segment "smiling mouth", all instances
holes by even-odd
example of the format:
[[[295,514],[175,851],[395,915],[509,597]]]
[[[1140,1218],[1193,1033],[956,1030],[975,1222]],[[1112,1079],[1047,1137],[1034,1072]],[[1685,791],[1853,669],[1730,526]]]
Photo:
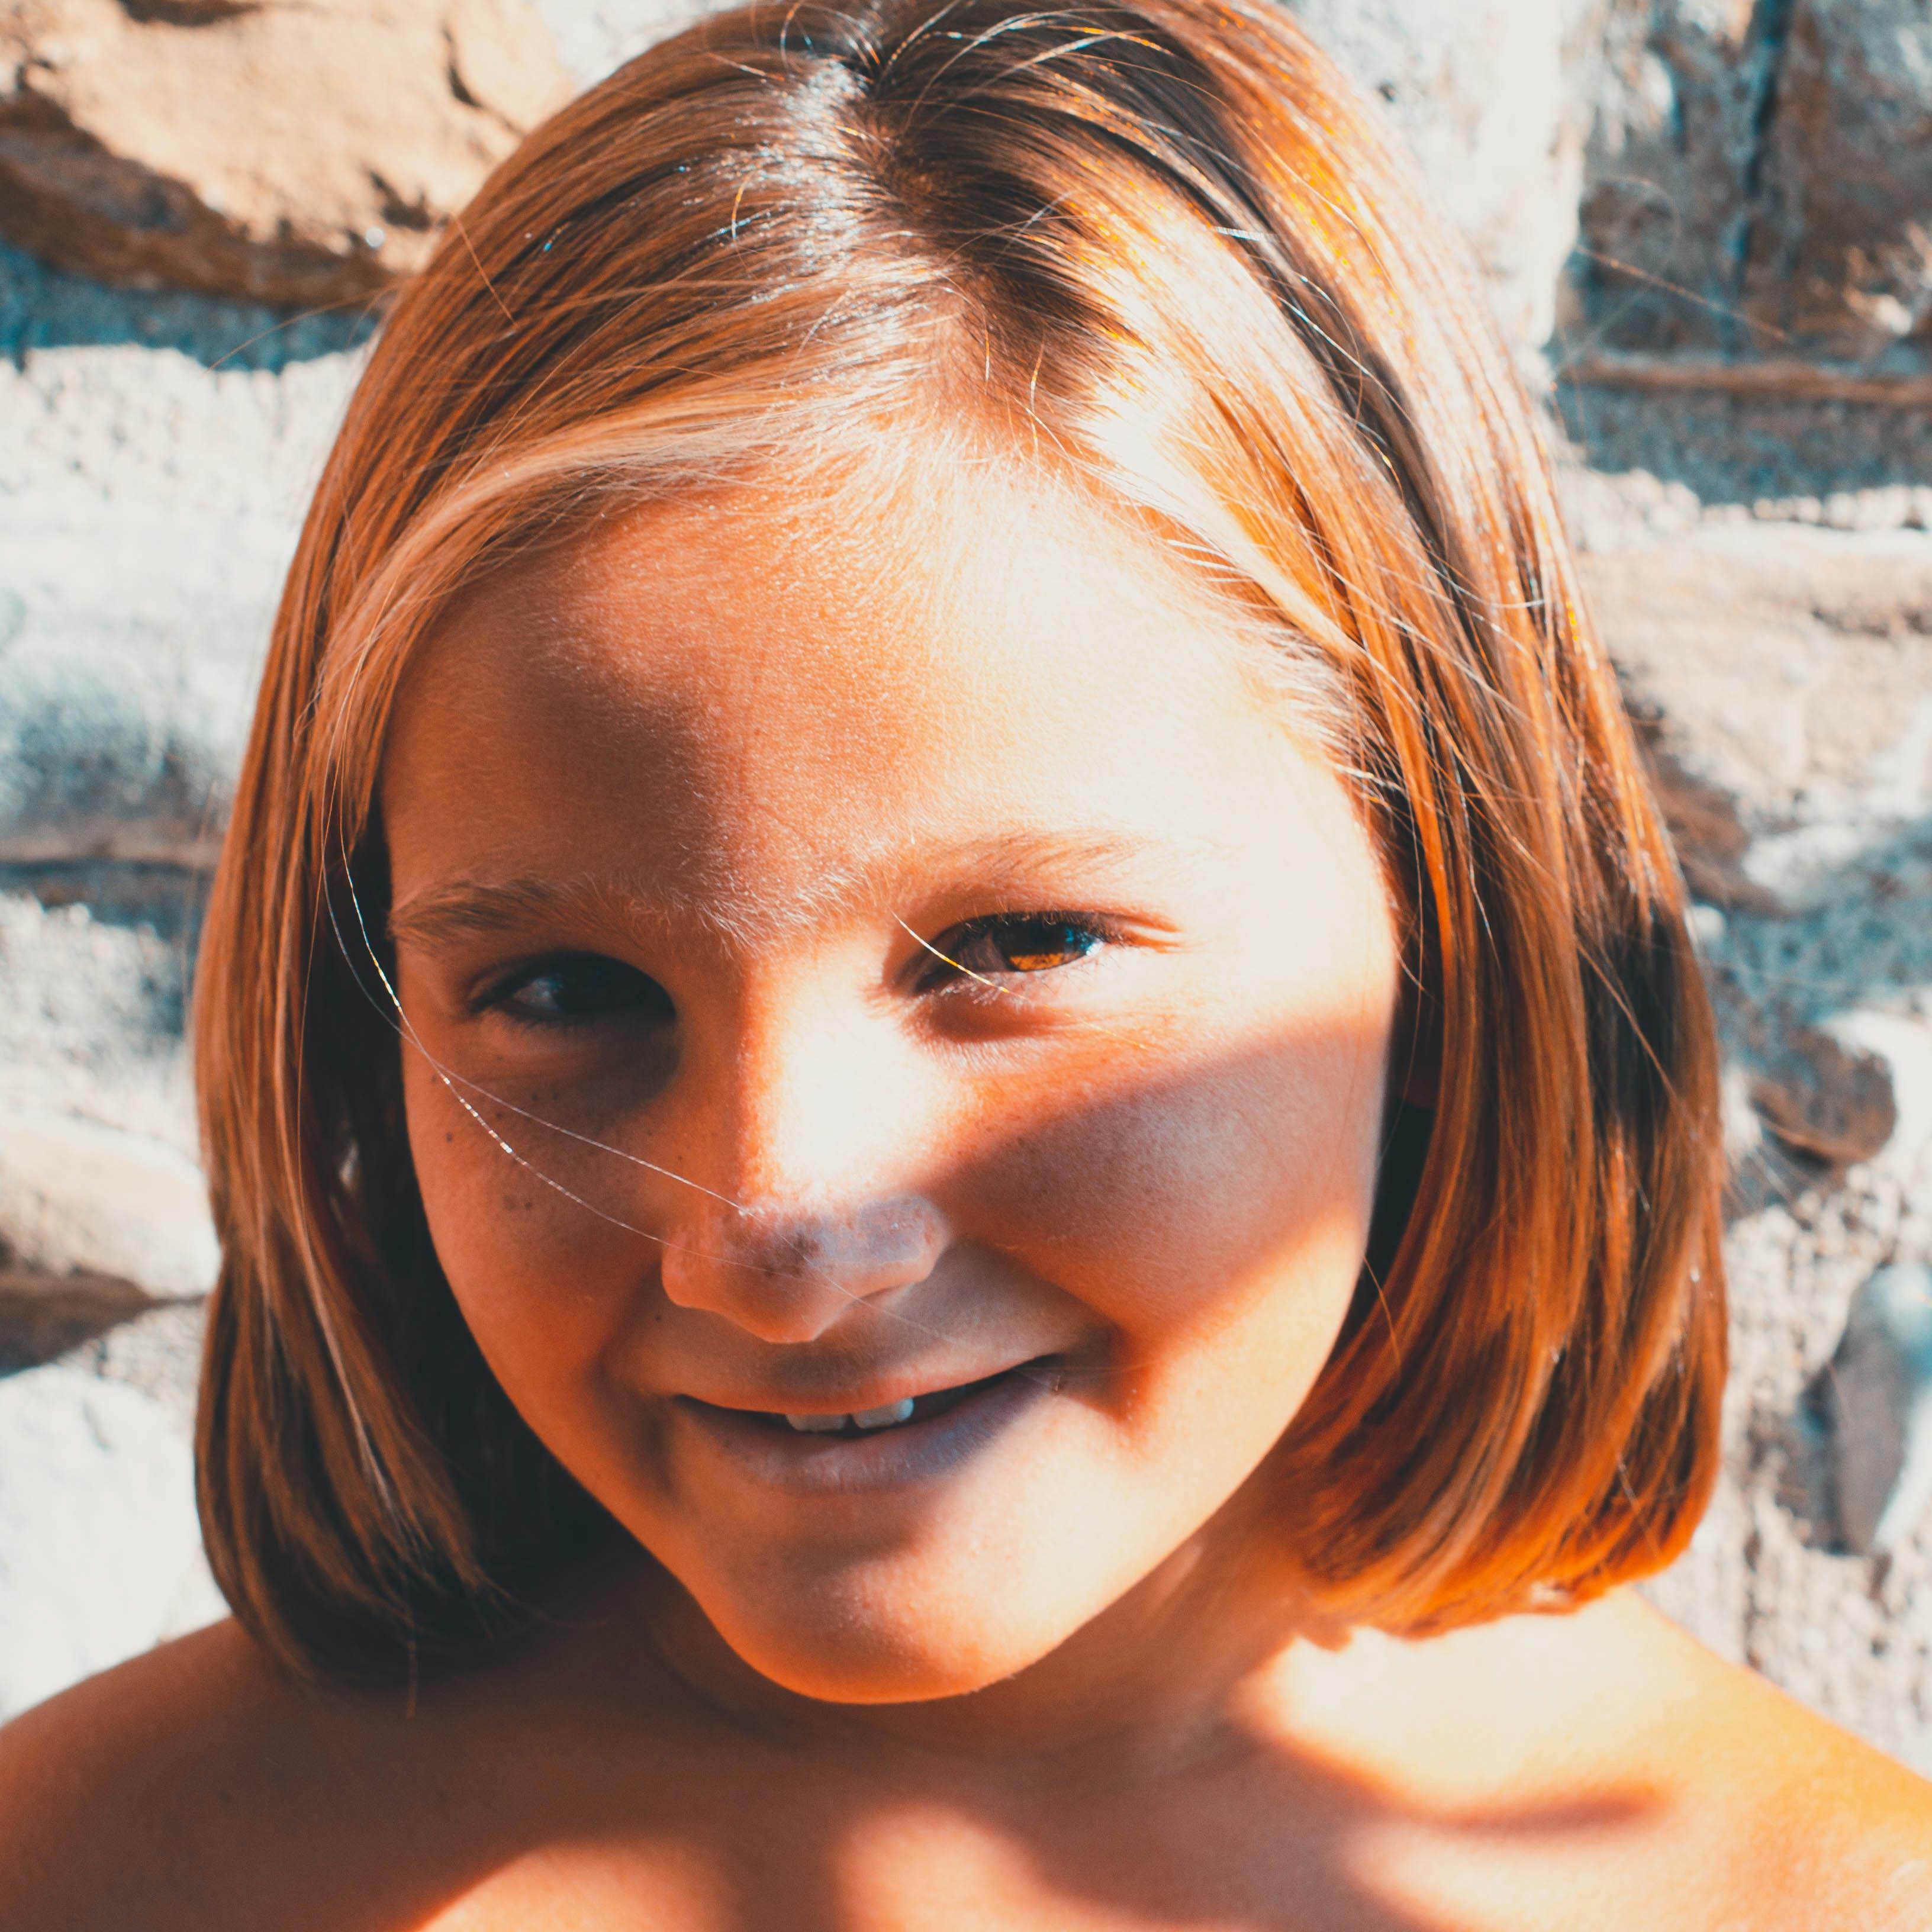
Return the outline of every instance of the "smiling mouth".
[[[740,1409],[727,1412],[779,1432],[854,1439],[936,1419],[968,1399],[1038,1370],[1038,1363],[1028,1362],[974,1381],[910,1397],[877,1408],[847,1412],[785,1412]]]

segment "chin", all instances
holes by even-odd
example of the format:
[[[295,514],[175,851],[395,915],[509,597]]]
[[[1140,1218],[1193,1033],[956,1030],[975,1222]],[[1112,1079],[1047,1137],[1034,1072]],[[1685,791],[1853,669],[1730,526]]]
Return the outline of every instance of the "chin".
[[[695,1590],[693,1594],[723,1641],[745,1664],[784,1690],[824,1702],[862,1705],[919,1702],[970,1695],[1037,1663],[1072,1632],[1030,1618],[991,1628],[978,1617],[954,1622],[956,1601],[934,1605],[922,1615],[918,1592],[896,1591],[890,1606],[842,1593],[800,1589],[778,1603],[751,1604]]]

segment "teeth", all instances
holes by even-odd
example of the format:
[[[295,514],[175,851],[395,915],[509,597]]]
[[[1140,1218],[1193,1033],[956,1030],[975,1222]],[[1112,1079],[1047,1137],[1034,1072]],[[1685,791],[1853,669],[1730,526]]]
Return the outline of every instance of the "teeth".
[[[863,1430],[874,1430],[902,1423],[910,1418],[914,1408],[914,1399],[905,1398],[892,1403],[850,1414],[785,1414],[784,1418],[793,1430],[802,1432],[838,1432],[850,1423]]]

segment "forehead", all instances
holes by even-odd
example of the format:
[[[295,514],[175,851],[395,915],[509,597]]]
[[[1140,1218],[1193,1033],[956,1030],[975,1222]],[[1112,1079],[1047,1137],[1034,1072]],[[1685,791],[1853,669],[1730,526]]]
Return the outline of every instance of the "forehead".
[[[890,484],[868,478],[827,489],[766,486],[615,515],[473,588],[436,626],[404,682],[385,761],[382,806],[400,871],[486,859],[530,870],[641,869],[700,898],[742,898],[754,881],[794,896],[842,872],[934,842],[952,847],[1014,831],[1067,828],[1185,840],[1225,812],[1246,768],[1242,744],[1278,765],[1286,745],[1250,683],[1224,620],[1151,538],[1123,530],[1064,492],[986,466]]]

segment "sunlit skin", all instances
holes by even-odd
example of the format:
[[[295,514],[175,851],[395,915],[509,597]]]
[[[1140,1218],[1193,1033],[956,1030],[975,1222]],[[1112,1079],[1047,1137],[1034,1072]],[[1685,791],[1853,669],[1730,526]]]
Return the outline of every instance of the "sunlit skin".
[[[440,1258],[467,1323],[523,1417],[632,1539],[502,1661],[397,1694],[309,1690],[280,1679],[228,1624],[67,1693],[0,1737],[0,1922],[22,1928],[597,1932],[1142,1932],[1151,1927],[1384,1932],[1922,1928],[1932,1824],[1918,1782],[1688,1642],[1632,1598],[1411,1643],[1326,1622],[1296,1580],[1297,1498],[1269,1459],[1326,1361],[1360,1270],[1402,1009],[1402,940],[1377,854],[1315,728],[1156,539],[1007,461],[906,478],[769,482],[608,519],[475,586],[436,626],[402,686],[380,784],[410,1149]],[[910,1420],[848,1437],[788,1425],[910,1399]]]
[[[615,528],[559,572],[475,598],[452,614],[405,687],[384,780],[411,1147],[439,1256],[488,1361],[538,1436],[689,1592],[739,1657],[788,1688],[846,1702],[926,1699],[978,1689],[1036,1662],[1175,1553],[1221,1574],[1256,1533],[1244,1508],[1210,1523],[1280,1436],[1327,1356],[1356,1282],[1373,1191],[1399,951],[1376,857],[1335,778],[1296,742],[1210,611],[1050,496],[1021,496],[986,477],[934,503],[917,569],[863,525],[747,496]],[[940,1443],[938,1420],[851,1444],[742,1424],[744,1412],[866,1412],[1014,1372]],[[470,1109],[531,1162],[515,1168]]]

